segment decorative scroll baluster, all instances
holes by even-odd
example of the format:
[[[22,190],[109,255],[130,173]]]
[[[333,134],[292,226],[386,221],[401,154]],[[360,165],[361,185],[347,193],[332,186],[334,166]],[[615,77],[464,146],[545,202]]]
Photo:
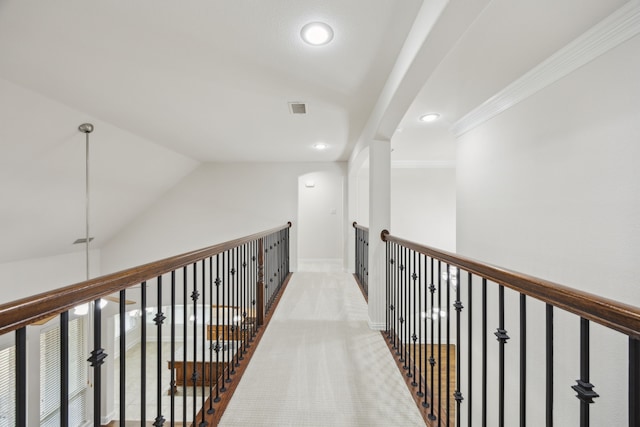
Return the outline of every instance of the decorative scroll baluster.
[[[187,363],[184,363],[189,359],[187,358],[188,342],[187,344],[188,330],[188,273],[186,265],[183,269],[183,343],[182,374],[183,382],[182,386],[183,420],[183,425],[187,425],[187,386],[188,382]]]
[[[441,270],[442,262],[438,259],[438,284],[437,288],[438,300],[437,314],[438,330],[438,356],[437,360],[438,372],[438,386],[437,390],[439,411],[440,415],[438,418],[438,426],[441,426],[442,422],[442,373],[442,324],[441,320],[442,306],[442,268]]]
[[[498,397],[499,405],[499,418],[498,423],[500,427],[504,427],[505,419],[504,420],[505,401],[504,403],[505,397],[504,385],[505,379],[505,350],[504,346],[509,338],[505,329],[504,310],[504,287],[500,285],[498,289],[499,293],[499,326],[495,335],[499,344],[499,393]]]
[[[208,379],[209,385],[209,407],[207,410],[207,414],[212,415],[214,411],[213,405],[214,401],[213,394],[213,388],[214,378],[217,382],[217,376],[214,377],[213,366],[212,366],[214,346],[213,341],[213,314],[214,296],[213,287],[214,283],[213,264],[213,257],[209,257],[209,302],[208,306],[209,310],[209,321],[205,323],[204,327],[206,330],[206,343],[208,343],[209,354],[208,363],[207,363],[209,375]]]
[[[162,367],[162,324],[166,318],[161,311],[162,307],[162,276],[158,276],[157,281],[157,313],[154,319],[157,329],[157,385],[156,389],[157,405],[157,415],[155,419],[154,426],[159,427],[164,424],[165,419],[162,415]]]
[[[206,363],[207,336],[206,335],[207,331],[206,310],[206,264],[204,258],[201,262],[202,284],[202,317],[201,340],[201,352],[202,350],[201,358],[202,362],[201,367],[201,403],[200,407],[204,409],[206,396],[205,390],[207,381],[211,382],[211,367],[210,363]],[[201,421],[199,425],[201,427],[207,426],[207,423],[205,419],[205,411],[201,411]],[[194,394],[194,407],[195,405],[196,398]],[[195,416],[194,418],[194,424],[196,421]]]
[[[422,286],[426,283],[424,273],[424,257],[420,254],[418,257],[418,273],[419,279],[417,293],[418,306],[417,311],[414,311],[414,316],[418,318],[418,356],[419,366],[417,378],[418,386],[418,392],[416,393],[419,398],[424,396],[422,389],[423,379],[424,377],[422,349],[425,342],[422,327],[423,319],[422,312],[427,309],[422,304]]]
[[[102,325],[101,318],[102,320],[100,299],[94,300],[93,313],[93,319],[94,349],[91,353],[91,356],[88,360],[93,368],[94,403],[93,416],[94,424],[99,426],[101,415],[101,368],[107,355],[101,347]]]
[[[192,316],[193,320],[193,371],[191,376],[191,380],[193,389],[193,396],[194,396],[192,408],[192,419],[195,422],[197,414],[197,410],[195,402],[195,398],[197,395],[197,382],[201,375],[198,371],[197,337],[197,330],[198,318],[197,305],[200,295],[197,288],[197,282],[198,278],[197,269],[197,263],[193,263],[192,269],[193,273],[193,284],[191,296],[193,303],[193,312]]]
[[[416,304],[417,288],[416,290],[418,276],[416,272],[417,267],[416,260],[416,251],[411,251],[413,256],[412,265],[412,273],[411,277],[413,282],[413,287],[411,297],[413,301],[412,318],[412,333],[411,338],[413,345],[413,354],[412,363],[409,368],[413,367],[413,374],[410,368],[408,375],[413,377],[411,384],[413,387],[417,386],[416,377],[416,361],[417,363],[416,354],[417,339],[416,328],[416,322],[419,315]]]
[[[215,372],[216,395],[213,401],[216,403],[220,401],[220,384],[219,382],[221,373],[219,372],[220,360],[220,339],[219,335],[220,327],[220,306],[221,302],[220,295],[220,290],[222,282],[220,271],[220,253],[216,257],[216,278],[215,282],[216,288],[216,322],[215,327],[212,331],[212,338],[215,336],[214,350],[216,354],[216,374]],[[223,271],[224,269],[224,260],[223,262]]]
[[[430,365],[430,385],[431,395],[430,412],[428,416],[429,420],[433,421],[437,419],[436,415],[434,413],[434,397],[435,393],[434,384],[435,383],[434,378],[435,367],[436,361],[434,357],[435,339],[435,331],[434,304],[436,288],[434,282],[434,259],[431,257],[430,264],[430,272],[431,270],[429,290],[431,297],[431,326],[430,335],[431,339],[430,345],[431,353],[429,361]]]
[[[580,401],[580,427],[589,427],[590,423],[589,410],[589,404],[594,403],[593,399],[600,396],[593,390],[594,385],[590,383],[589,377],[590,375],[590,353],[589,320],[580,317],[580,378],[577,382],[577,385],[572,386],[572,389],[577,392],[577,396]]]
[[[463,307],[461,299],[461,293],[460,270],[456,268],[456,278],[455,282],[456,300],[453,307],[456,309],[456,390],[454,394],[454,398],[456,401],[456,415],[457,427],[460,427],[461,423],[461,404],[463,397],[461,390],[461,312],[464,307]]]

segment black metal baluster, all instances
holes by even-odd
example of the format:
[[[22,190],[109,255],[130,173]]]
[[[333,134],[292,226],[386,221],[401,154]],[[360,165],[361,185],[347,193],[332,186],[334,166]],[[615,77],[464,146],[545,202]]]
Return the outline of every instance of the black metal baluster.
[[[424,371],[422,349],[426,341],[423,336],[422,324],[425,317],[423,314],[427,307],[423,306],[422,293],[422,287],[426,282],[424,266],[424,254],[418,254],[418,272],[419,280],[417,289],[418,293],[417,297],[418,301],[418,308],[415,314],[419,319],[418,324],[418,335],[419,339],[418,352],[418,356],[419,366],[417,380],[419,389],[417,393],[417,397],[423,397],[422,385],[424,378]]]
[[[594,403],[593,399],[600,396],[593,390],[593,384],[591,384],[589,379],[590,373],[590,351],[589,320],[580,317],[580,378],[575,386],[571,387],[577,392],[577,396],[580,401],[580,427],[589,427],[590,423],[589,408],[589,404]]]
[[[456,300],[454,306],[456,310],[456,386],[456,390],[454,394],[454,397],[456,401],[456,422],[457,427],[461,427],[461,403],[463,399],[463,396],[460,389],[461,387],[461,310],[464,308],[461,301],[461,291],[460,270],[456,267],[456,278],[455,282],[456,286]]]
[[[409,248],[404,248],[404,300],[403,304],[404,308],[404,339],[403,337],[404,348],[405,370],[408,370],[407,377],[411,377],[410,359],[411,351],[411,304],[411,256]]]
[[[430,320],[429,318],[428,299],[429,292],[428,291],[430,287],[426,286],[429,279],[429,257],[425,254],[424,261],[424,284],[425,286],[423,306],[424,314],[423,320],[424,326],[424,354],[425,362],[428,355],[429,337],[428,329],[427,325]],[[427,363],[424,363],[424,373],[423,377],[424,383],[424,388],[422,406],[425,408],[429,408],[428,397],[429,393],[428,392],[427,381],[429,377]],[[431,393],[432,397],[433,393]]]
[[[226,358],[224,359],[227,375],[225,382],[230,383],[231,381],[230,377],[233,363],[231,352],[230,338],[231,326],[232,296],[234,275],[233,272],[233,250],[226,251],[228,255],[227,266],[228,268],[226,286],[227,290],[226,314],[226,322],[224,326],[223,337],[223,350],[226,346]]]
[[[248,284],[248,265],[247,261],[248,253],[248,243],[243,245],[241,250],[242,262],[242,283],[241,287],[242,293],[242,310],[241,314],[242,322],[242,347],[243,351],[240,357],[240,360],[244,360],[244,356],[247,352],[248,344],[249,320],[248,315],[248,291],[249,293]]]
[[[197,395],[197,382],[201,374],[198,373],[197,336],[197,317],[197,303],[200,295],[197,289],[197,262],[193,264],[193,284],[191,298],[193,302],[193,370],[191,378],[193,391],[192,419],[195,424],[197,417],[196,403]]]
[[[140,402],[145,402],[145,404],[141,404],[141,421],[146,423],[146,353],[147,331],[147,314],[146,307],[147,303],[146,286],[146,281],[141,283],[141,362],[141,385]]]
[[[468,345],[467,351],[468,353],[468,396],[467,398],[468,402],[467,406],[468,410],[468,419],[467,421],[468,427],[472,427],[473,416],[472,415],[472,398],[473,394],[472,384],[473,372],[472,367],[473,363],[473,347],[472,340],[473,332],[472,323],[473,325],[472,296],[472,281],[473,275],[469,272],[467,272],[468,286]]]
[[[390,260],[391,262],[390,249],[390,243],[385,241],[385,278],[386,276],[385,285],[385,328],[387,335],[388,339],[390,335],[390,308],[391,304],[390,299],[391,275]]]
[[[171,275],[171,337],[170,364],[171,368],[170,373],[170,386],[169,390],[170,398],[170,425],[175,426],[175,394],[176,386],[175,369],[176,363],[175,365],[176,323],[176,277],[175,270],[171,270]]]
[[[632,427],[640,425],[640,405],[637,404],[640,402],[640,340],[633,337],[629,337],[628,365],[629,379],[629,383],[628,387],[629,391],[628,396],[628,426]]]
[[[546,304],[546,427],[553,427],[553,399],[554,401],[553,382],[554,371],[553,364],[553,342],[554,338],[553,323],[553,306],[549,304]]]
[[[431,353],[429,361],[430,365],[430,384],[431,402],[430,404],[431,410],[428,416],[429,420],[433,421],[437,419],[436,415],[434,413],[434,405],[435,391],[434,387],[435,379],[434,370],[436,363],[434,356],[435,342],[435,322],[439,316],[439,312],[435,318],[435,306],[434,304],[436,287],[434,283],[434,259],[430,258],[430,282],[429,289],[431,296],[431,326],[430,334],[431,338],[430,347]]]
[[[188,352],[187,354],[188,346],[188,273],[186,265],[183,269],[183,346],[183,353],[182,364],[183,376],[182,374],[183,382],[182,386],[183,402],[183,425],[187,425],[187,393],[188,375],[187,370]]]
[[[235,320],[234,322],[236,306],[236,292],[235,292],[237,284],[236,270],[237,256],[235,249],[230,251],[232,261],[231,262],[231,268],[230,272],[231,276],[230,287],[230,299],[228,313],[229,318],[227,334],[229,375],[235,374],[235,365],[234,361],[235,357],[232,347],[231,342],[234,342],[233,346],[235,350]]]
[[[417,343],[416,324],[416,319],[419,315],[419,312],[417,311],[416,300],[417,288],[416,290],[418,276],[416,272],[416,251],[411,251],[413,254],[412,272],[413,286],[412,299],[413,299],[412,322],[412,326],[413,332],[411,337],[413,344],[413,354],[412,365],[409,367],[413,366],[413,380],[411,384],[413,387],[417,386],[416,377],[416,347]],[[411,369],[409,373],[411,376]]]
[[[442,324],[441,320],[442,316],[442,280],[442,262],[438,259],[438,284],[437,288],[438,300],[438,311],[437,315],[438,327],[438,356],[437,360],[438,372],[438,408],[440,415],[438,419],[438,426],[440,427],[442,423],[442,414],[443,410],[442,401],[442,334]]]
[[[126,418],[126,326],[125,321],[126,311],[126,290],[121,290],[119,293],[119,333],[120,331],[119,348],[120,353],[119,366],[119,410],[120,426],[124,427]]]
[[[213,402],[213,388],[214,376],[212,363],[213,361],[213,351],[214,347],[212,334],[213,332],[213,313],[214,297],[213,286],[214,282],[213,275],[213,257],[209,257],[209,320],[206,325],[207,331],[207,339],[209,351],[209,357],[207,365],[209,369],[209,406],[207,413],[210,415],[214,413]]]
[[[526,351],[527,347],[526,322],[526,295],[520,293],[520,414],[520,427],[526,427]]]
[[[60,388],[60,426],[67,426],[69,422],[69,410],[68,406],[69,386],[69,319],[68,310],[60,314]]]
[[[392,303],[390,307],[390,317],[392,332],[389,338],[393,345],[392,348],[397,351],[398,318],[397,302],[398,286],[398,282],[397,278],[398,274],[398,266],[399,264],[397,254],[397,243],[391,243],[392,258],[389,262],[392,270],[392,276],[391,297]]]
[[[235,359],[235,368],[240,366],[239,360],[241,353],[240,343],[238,342],[240,338],[241,319],[240,302],[240,247],[234,248],[235,254],[235,267],[236,271],[235,276],[235,297],[234,304],[235,308],[233,320],[234,332],[233,338],[235,343],[234,346],[236,350]],[[234,369],[233,373],[237,372]]]
[[[205,411],[204,411],[206,400],[206,393],[205,393],[207,381],[211,381],[211,370],[210,363],[206,363],[206,345],[207,339],[206,335],[207,331],[206,312],[206,263],[204,258],[201,262],[202,272],[202,321],[201,336],[202,340],[201,345],[202,352],[201,385],[201,394],[202,392],[201,400],[202,416],[200,424],[200,427],[208,425],[205,419]],[[194,403],[195,401],[195,394],[194,396]]]
[[[215,283],[216,287],[216,320],[215,329],[213,329],[211,339],[214,335],[216,341],[214,346],[214,350],[216,354],[216,363],[215,367],[216,371],[215,375],[216,391],[216,395],[214,401],[216,403],[220,401],[220,386],[219,382],[220,376],[219,368],[220,344],[219,334],[220,328],[220,290],[222,282],[220,274],[220,254],[216,254],[216,279]]]
[[[26,427],[27,423],[27,370],[26,331],[26,327],[21,328],[16,330],[15,335],[16,358],[15,363],[16,370],[15,371],[16,396],[15,417],[17,427]]]
[[[487,427],[487,281],[485,277],[482,280],[482,426]]]
[[[222,351],[222,360],[225,361],[225,351],[224,340],[227,333],[226,328],[228,328],[228,324],[224,324],[227,317],[229,317],[224,314],[230,310],[224,308],[228,305],[226,297],[229,278],[228,270],[229,260],[229,255],[228,251],[223,252],[222,273],[222,309],[222,322],[220,322],[220,315],[218,315],[218,325],[216,334],[218,341],[222,341],[222,345],[219,344],[219,351]],[[221,385],[220,392],[226,392],[225,377],[225,369],[223,368],[220,376],[221,378]]]
[[[445,386],[446,394],[446,405],[445,407],[447,415],[446,421],[446,425],[449,426],[451,417],[450,414],[450,399],[451,395],[450,384],[450,369],[451,365],[450,360],[450,327],[451,311],[450,296],[451,280],[450,265],[446,263],[446,279],[447,277],[446,286],[446,340],[446,382]]]
[[[400,278],[400,301],[399,303],[401,307],[400,314],[400,327],[399,350],[401,356],[399,360],[403,363],[403,369],[407,370],[406,358],[405,360],[406,333],[406,303],[405,305],[406,297],[406,276],[405,272],[406,268],[406,248],[401,247],[401,251]]]
[[[162,371],[162,324],[166,318],[161,310],[162,310],[162,276],[158,276],[157,281],[157,313],[154,319],[157,329],[157,381],[156,385],[157,409],[157,415],[155,419],[154,426],[159,427],[163,425],[165,421],[165,419],[162,414]]]
[[[504,392],[505,370],[505,351],[504,347],[509,337],[505,329],[504,298],[504,287],[499,285],[499,326],[496,332],[494,333],[499,343],[499,397],[498,395],[499,406],[498,423],[499,427],[504,427],[505,394]]]
[[[96,299],[94,302],[93,312],[94,320],[94,350],[91,352],[91,356],[88,360],[93,368],[94,380],[94,403],[93,416],[95,425],[100,425],[101,411],[101,367],[107,355],[101,347],[101,312],[100,299]]]

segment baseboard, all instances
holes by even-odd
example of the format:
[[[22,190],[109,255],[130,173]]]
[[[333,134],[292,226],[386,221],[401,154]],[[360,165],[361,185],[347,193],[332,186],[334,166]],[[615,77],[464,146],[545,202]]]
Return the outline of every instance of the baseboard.
[[[107,425],[116,418],[117,414],[117,411],[113,410],[110,414],[105,415],[100,418],[101,425]]]
[[[321,258],[316,259],[312,259],[298,259],[298,271],[315,272],[343,272],[344,270],[343,260],[330,258],[325,259]]]
[[[368,320],[368,324],[370,329],[378,331],[384,331],[386,328],[386,324],[384,323],[375,323],[370,320]]]

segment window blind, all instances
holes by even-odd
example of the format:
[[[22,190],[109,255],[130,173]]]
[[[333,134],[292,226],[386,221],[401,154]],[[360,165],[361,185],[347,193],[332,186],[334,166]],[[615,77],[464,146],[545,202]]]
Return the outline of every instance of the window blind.
[[[0,350],[0,427],[11,427],[15,426],[15,409],[16,403],[15,388],[15,346]]]
[[[41,333],[40,339],[40,427],[59,426],[60,388],[60,329],[57,325],[54,329]],[[72,427],[79,426],[85,423],[86,402],[87,372],[88,366],[86,354],[84,326],[84,318],[77,318],[69,322],[69,420]]]

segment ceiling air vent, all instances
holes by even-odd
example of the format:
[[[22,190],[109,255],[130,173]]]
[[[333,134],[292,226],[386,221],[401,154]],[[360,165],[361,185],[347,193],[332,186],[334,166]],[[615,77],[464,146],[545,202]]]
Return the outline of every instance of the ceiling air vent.
[[[81,244],[86,243],[86,238],[78,238],[80,239],[76,239],[73,244]],[[91,237],[89,238],[89,242],[90,242],[95,238]]]
[[[305,103],[295,102],[289,102],[289,107],[291,114],[306,114],[306,105]]]

